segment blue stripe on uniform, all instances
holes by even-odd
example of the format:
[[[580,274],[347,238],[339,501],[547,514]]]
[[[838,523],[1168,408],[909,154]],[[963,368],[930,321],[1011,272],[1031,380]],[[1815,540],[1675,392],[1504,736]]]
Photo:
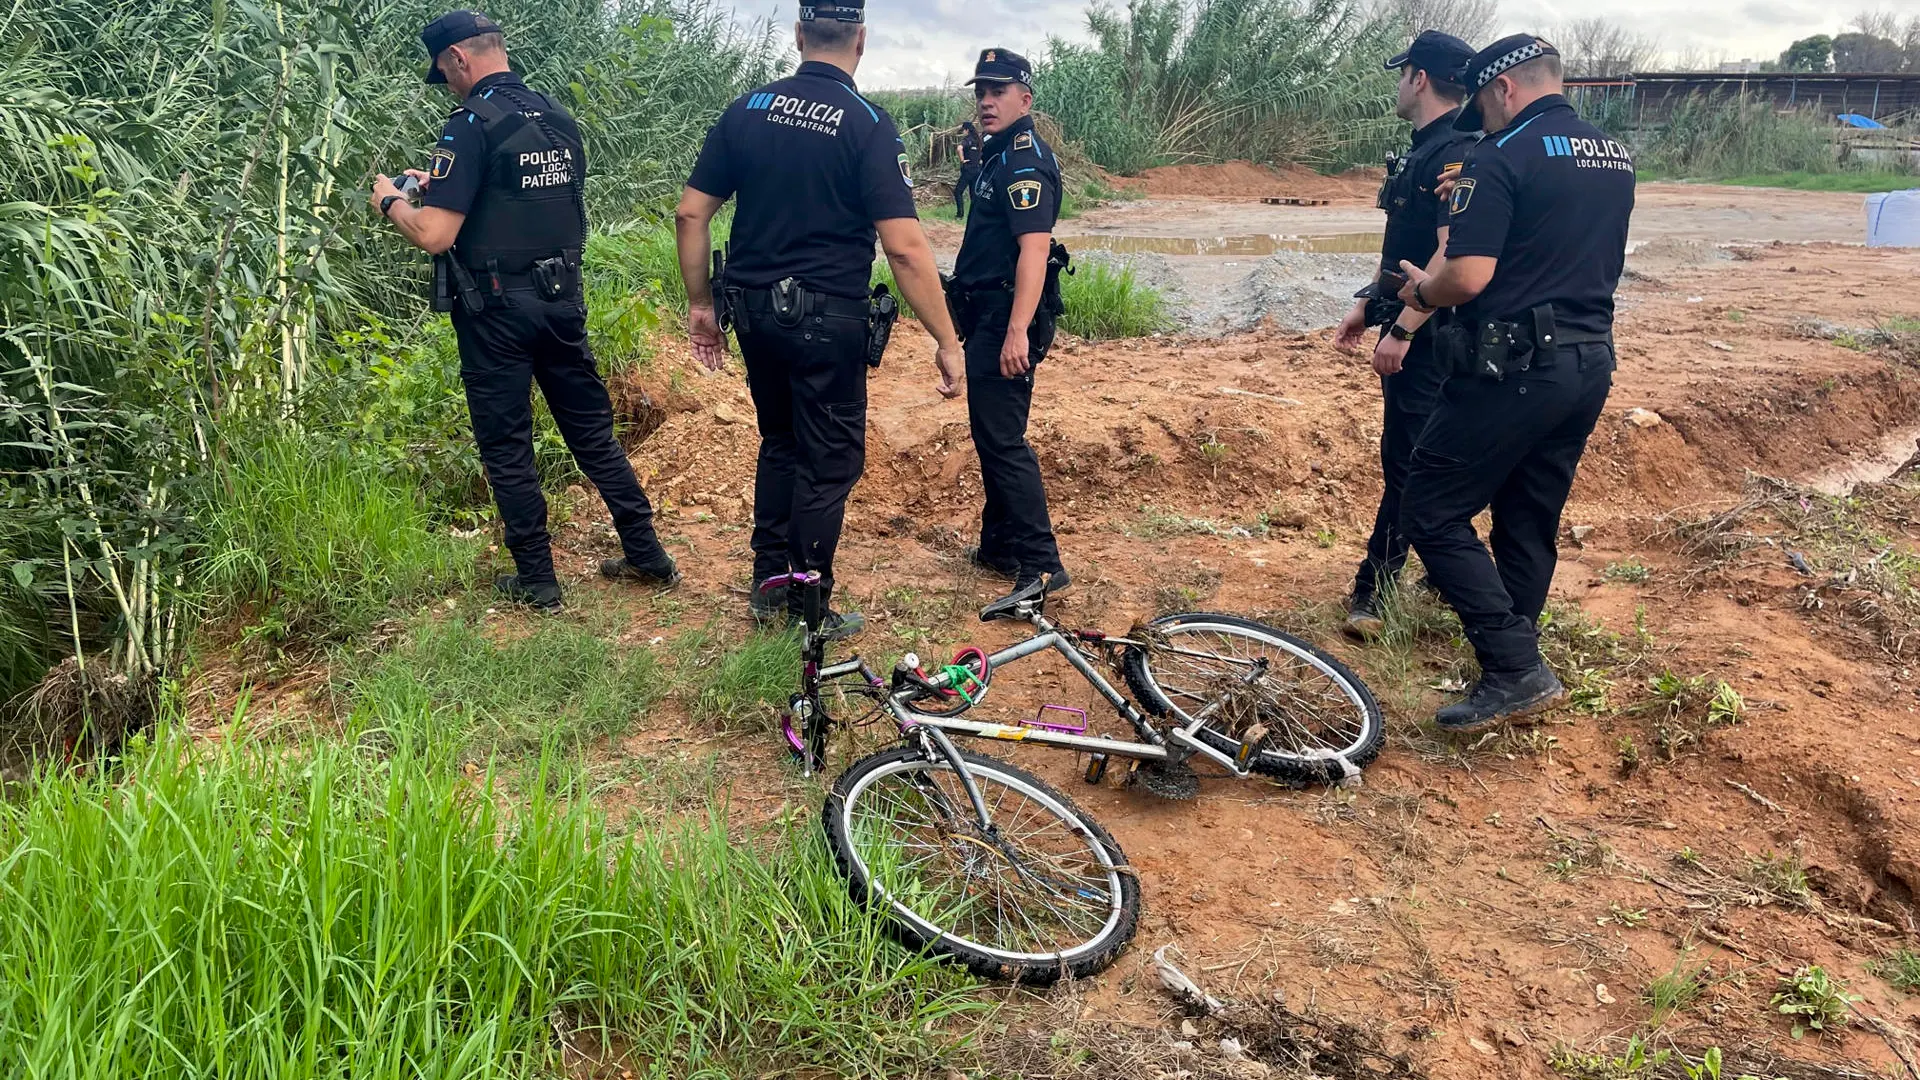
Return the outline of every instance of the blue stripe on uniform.
[[[1036,171],[1036,169],[1031,167],[1018,170],[1015,170],[1015,175],[1026,173],[1031,173]]]
[[[1539,118],[1537,115],[1496,141],[1496,147],[1503,148],[1508,141],[1521,132]]]
[[[850,87],[848,87],[843,83],[836,82],[836,85],[840,85],[861,104],[865,107],[874,121],[878,123],[878,116],[877,112],[870,103]]]

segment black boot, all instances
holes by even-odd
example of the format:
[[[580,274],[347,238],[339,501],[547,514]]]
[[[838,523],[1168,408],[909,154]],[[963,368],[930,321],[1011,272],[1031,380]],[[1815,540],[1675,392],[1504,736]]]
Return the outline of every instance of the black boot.
[[[1016,563],[984,557],[979,547],[975,546],[966,548],[963,554],[970,566],[977,570],[1010,580],[1018,578],[1020,569]]]
[[[675,561],[663,551],[659,552],[657,559],[644,564],[636,564],[627,557],[605,560],[601,563],[600,570],[602,576],[611,579],[636,581],[644,584],[665,587],[673,586],[682,580]]]
[[[1442,731],[1455,734],[1471,734],[1551,706],[1566,696],[1566,690],[1544,662],[1530,671],[1519,675],[1485,675],[1473,685],[1464,700],[1437,710],[1435,721]]]
[[[782,585],[770,590],[762,590],[763,581],[756,580],[748,599],[749,614],[757,622],[770,622],[780,618],[790,610],[790,586]]]
[[[517,574],[499,576],[495,582],[496,591],[507,602],[526,606],[542,611],[556,611],[563,606],[562,590],[557,582],[526,584]]]
[[[1383,633],[1386,627],[1384,619],[1378,612],[1378,602],[1372,599],[1351,601],[1343,629],[1350,636],[1365,641],[1371,641]]]

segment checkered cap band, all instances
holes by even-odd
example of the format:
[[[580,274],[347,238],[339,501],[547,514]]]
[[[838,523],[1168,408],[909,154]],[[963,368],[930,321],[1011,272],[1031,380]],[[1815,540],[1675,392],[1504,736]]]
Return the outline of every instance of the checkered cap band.
[[[1501,56],[1476,74],[1475,91],[1484,87],[1501,73],[1518,65],[1546,54],[1547,48],[1537,40]]]

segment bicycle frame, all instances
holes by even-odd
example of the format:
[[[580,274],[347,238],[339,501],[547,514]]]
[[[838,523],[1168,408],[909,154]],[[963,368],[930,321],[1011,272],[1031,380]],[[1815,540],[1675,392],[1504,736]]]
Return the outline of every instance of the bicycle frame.
[[[803,650],[803,692],[790,702],[803,733],[788,730],[790,745],[798,752],[808,776],[816,761],[824,761],[825,733],[819,691],[828,682],[858,676],[894,719],[904,737],[920,729],[931,729],[943,754],[959,765],[958,755],[945,735],[954,734],[1147,761],[1181,763],[1198,753],[1214,760],[1240,778],[1249,777],[1251,746],[1243,743],[1240,755],[1227,754],[1194,737],[1220,705],[1214,702],[1190,718],[1188,725],[1161,734],[1127,696],[1112,686],[1081,647],[1084,636],[1060,629],[1046,617],[1041,603],[1024,610],[1025,620],[1039,632],[987,657],[988,671],[1049,650],[1059,653],[1131,725],[1141,741],[1110,739],[1021,724],[1008,725],[923,713],[909,706],[929,689],[949,689],[951,678],[944,672],[903,688],[892,688],[857,655],[832,665],[823,664],[827,640],[813,631],[818,619],[808,618]],[[1105,648],[1146,647],[1146,643],[1102,636],[1096,643]],[[1249,662],[1251,680],[1258,678],[1265,670],[1265,660]],[[792,575],[792,584],[812,589],[811,575]],[[1167,649],[1172,653],[1221,659],[1181,649]],[[965,783],[971,799],[979,800],[969,777]],[[977,806],[985,822],[984,806]]]

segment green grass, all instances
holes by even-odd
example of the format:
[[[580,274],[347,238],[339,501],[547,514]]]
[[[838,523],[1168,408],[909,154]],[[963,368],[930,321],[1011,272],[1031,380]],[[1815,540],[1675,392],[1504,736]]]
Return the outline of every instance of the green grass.
[[[1060,328],[1081,337],[1096,340],[1142,336],[1171,329],[1174,324],[1169,305],[1158,291],[1139,282],[1132,267],[1123,265],[1118,268],[1105,262],[1075,267],[1075,272],[1062,278],[1062,292],[1066,311],[1059,321]]]
[[[798,688],[800,672],[799,637],[795,632],[770,630],[756,632],[737,644],[691,636],[688,651],[696,654],[685,666],[690,670],[683,675],[694,718],[725,730],[750,726],[764,719],[770,710],[784,707],[790,695]]]
[[[1750,174],[1719,179],[1717,183],[1740,186],[1781,188],[1806,191],[1864,193],[1875,193],[1920,187],[1920,175],[1877,171],[1828,173],[1799,172]]]
[[[847,896],[812,831],[734,836],[722,814],[639,840],[615,839],[584,801],[562,806],[533,784],[524,799],[507,800],[487,776],[473,781],[405,749],[384,760],[337,748],[199,747],[171,736],[129,751],[120,774],[46,775],[0,806],[0,890],[10,915],[0,926],[0,1053],[14,1075],[54,1078],[219,1076],[232,1080],[409,1076],[482,1080],[566,1075],[561,1046],[619,1045],[638,1075],[711,1078],[813,1072],[868,1076],[936,1073],[959,1014],[981,1007],[961,975],[900,951]]]
[[[1903,993],[1911,994],[1920,991],[1920,952],[1910,949],[1899,949],[1884,960],[1870,965],[1873,972]]]
[[[255,605],[254,623],[273,639],[301,633],[323,638],[343,638],[367,627],[396,601],[471,579],[477,546],[434,529],[415,489],[347,449],[284,433],[256,443],[228,464],[226,491],[211,504],[205,524],[205,553],[196,569],[218,608]]]
[[[1685,1011],[1696,1003],[1708,985],[1711,970],[1705,965],[1688,964],[1689,956],[1683,952],[1670,969],[1650,980],[1642,995],[1644,1001],[1654,1012],[1654,1023],[1658,1024],[1674,1013]]]
[[[544,619],[529,632],[489,637],[475,624],[455,618],[420,624],[402,645],[372,660],[341,680],[358,722],[379,731],[385,740],[447,741],[469,758],[522,752],[548,745],[567,750],[592,739],[620,735],[666,691],[659,665],[646,647],[622,647],[581,624]]]

